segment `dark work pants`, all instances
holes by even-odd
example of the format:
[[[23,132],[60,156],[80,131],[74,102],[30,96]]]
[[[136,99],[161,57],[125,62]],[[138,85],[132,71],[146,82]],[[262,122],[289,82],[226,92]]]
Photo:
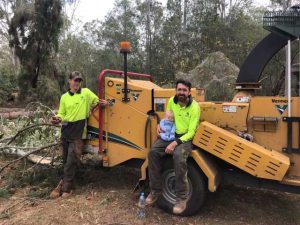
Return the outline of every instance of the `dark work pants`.
[[[67,139],[63,138],[62,140],[63,152],[63,158],[64,170],[63,181],[62,192],[70,192],[72,188],[73,182],[77,169],[80,165],[81,163],[80,159],[81,159],[83,143],[84,142],[80,139]]]
[[[178,201],[179,200],[186,200],[188,196],[188,191],[187,168],[187,159],[192,149],[192,142],[188,141],[179,145],[174,149],[173,156],[173,161],[175,173],[175,183],[176,181],[175,188]],[[158,192],[156,193],[161,193],[162,189],[162,179],[163,157],[167,154],[165,151],[166,147],[173,141],[165,141],[158,139],[153,145],[148,155],[148,161],[150,184],[151,191]]]

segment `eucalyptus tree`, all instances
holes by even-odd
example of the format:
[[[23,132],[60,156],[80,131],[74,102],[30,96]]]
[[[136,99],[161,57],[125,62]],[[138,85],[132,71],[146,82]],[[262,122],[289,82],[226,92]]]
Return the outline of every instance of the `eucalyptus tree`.
[[[117,0],[114,4],[114,8],[107,13],[103,21],[95,20],[85,23],[82,30],[76,34],[69,33],[65,39],[61,41],[59,54],[59,58],[64,60],[58,60],[60,70],[65,73],[71,69],[78,69],[84,74],[86,83],[88,87],[95,91],[97,90],[97,76],[101,70],[108,68],[111,69],[123,69],[123,59],[120,53],[119,44],[122,41],[130,41],[132,45],[132,52],[129,57],[129,70],[142,72],[142,57],[140,57],[140,31],[138,27],[136,15],[136,6],[133,1],[123,0]]]
[[[119,52],[119,43],[122,41],[129,41],[132,46],[132,51],[130,55],[129,60],[130,70],[141,71],[141,65],[142,59],[140,56],[141,49],[140,42],[140,31],[138,25],[136,8],[136,4],[132,1],[124,0],[116,0],[113,8],[106,16],[104,21],[97,26],[97,30],[93,29],[89,31],[97,35],[97,42],[99,50],[101,50],[102,59],[102,63],[101,63],[103,67],[112,67],[120,69],[123,68],[122,57]]]
[[[163,69],[162,76],[160,79],[162,81],[167,81],[174,78],[175,74],[175,71],[180,70],[180,62],[182,53],[182,49],[180,49],[180,36],[182,33],[182,4],[181,0],[168,0],[167,3],[166,8],[164,12],[164,18],[162,21],[162,28],[160,37],[158,43],[160,55],[160,65]]]
[[[270,0],[270,1],[272,5],[277,7],[278,6],[282,8],[283,10],[287,10],[290,6],[291,8],[292,2],[296,2],[295,1],[289,0]]]
[[[14,10],[16,8],[17,0],[3,0],[1,1],[0,2],[0,62],[1,60],[0,70],[2,71],[5,66],[6,73],[7,71],[11,76],[15,76],[18,74],[20,67],[18,58],[15,56],[13,48],[9,48],[9,42],[10,38],[8,30],[9,30],[9,25],[13,16]]]
[[[147,0],[141,1],[136,1],[137,7],[137,19],[140,32],[140,47],[145,51],[141,51],[144,60],[145,70],[149,73],[154,75],[159,76],[160,70],[160,52],[163,47],[159,45],[159,41],[161,37],[162,29],[162,22],[164,18],[163,8],[161,3],[155,0]]]
[[[46,1],[42,0],[17,0],[13,10],[13,16],[9,24],[9,28],[8,32],[11,37],[9,41],[10,47],[14,49],[16,56],[19,58],[21,66],[21,73],[19,77],[19,85],[22,97],[26,96],[27,93],[35,93],[35,91],[30,89],[36,89],[38,86],[38,82],[43,74],[45,79],[49,78],[54,78],[57,76],[57,72],[51,60],[55,55],[58,45],[58,40],[62,25],[62,16],[61,18],[62,2],[59,0],[50,0]],[[51,97],[50,93],[48,97]]]

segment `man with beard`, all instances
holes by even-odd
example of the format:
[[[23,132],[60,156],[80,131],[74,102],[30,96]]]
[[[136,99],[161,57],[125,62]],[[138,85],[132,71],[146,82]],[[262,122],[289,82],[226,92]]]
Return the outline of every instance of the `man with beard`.
[[[191,82],[179,78],[176,83],[176,95],[168,100],[167,111],[173,111],[176,129],[175,140],[173,141],[164,141],[160,139],[156,140],[151,149],[148,156],[149,175],[151,192],[146,199],[146,205],[151,205],[155,203],[157,199],[162,193],[162,184],[161,173],[164,156],[170,153],[173,157],[174,171],[175,169],[176,193],[176,203],[173,208],[173,214],[180,214],[185,211],[188,198],[187,164],[187,159],[192,149],[192,140],[195,134],[200,118],[200,108],[198,103],[192,99],[191,92]],[[161,130],[160,126],[157,126],[157,132],[158,136],[164,130]]]

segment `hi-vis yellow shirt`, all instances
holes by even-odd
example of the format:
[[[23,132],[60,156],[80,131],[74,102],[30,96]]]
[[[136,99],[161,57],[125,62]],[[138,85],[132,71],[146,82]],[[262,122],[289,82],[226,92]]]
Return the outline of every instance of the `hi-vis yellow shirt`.
[[[194,136],[199,123],[200,115],[200,108],[198,103],[194,100],[192,100],[192,103],[187,107],[181,107],[177,102],[177,105],[174,101],[174,97],[171,97],[168,102],[167,109],[167,111],[171,111],[173,112],[176,129],[176,134],[181,135],[182,135],[179,139],[183,142],[189,141],[189,140],[193,139]]]
[[[73,122],[81,120],[88,118],[90,111],[92,107],[97,105],[99,101],[99,98],[91,91],[87,88],[82,88],[80,92],[81,93],[75,93],[72,95],[68,92],[62,95],[61,99],[60,100],[60,104],[58,114],[57,116],[60,117],[63,122]]]
[[[78,92],[73,94],[68,92],[62,95],[60,102],[59,110],[57,115],[62,121],[62,127],[61,132],[62,138],[73,139],[77,139],[81,138],[84,139],[86,138],[87,130],[86,119],[89,117],[91,109],[98,104],[99,98],[91,91],[87,88],[83,88]]]

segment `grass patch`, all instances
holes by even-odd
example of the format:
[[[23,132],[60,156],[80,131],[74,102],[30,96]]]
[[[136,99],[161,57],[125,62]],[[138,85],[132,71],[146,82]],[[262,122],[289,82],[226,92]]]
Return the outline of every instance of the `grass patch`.
[[[8,190],[4,188],[0,188],[0,198],[9,198],[10,196],[10,194]]]
[[[0,213],[0,219],[7,219],[11,218],[11,213],[8,209],[8,211],[3,211],[5,212]]]
[[[23,178],[22,176],[22,183],[29,184],[27,185],[33,186],[37,185],[43,187],[50,187],[48,186],[54,187],[57,183],[59,179],[60,175],[60,170],[58,169],[39,168],[32,172],[28,172]]]
[[[45,188],[43,189],[31,190],[27,195],[27,197],[32,198],[41,198],[39,199],[47,198],[49,196],[50,192],[51,189],[49,188]]]
[[[56,186],[60,178],[60,174],[62,173],[61,168],[53,168],[37,167],[32,171],[28,171],[22,172],[24,171],[19,168],[23,168],[21,166],[11,172],[6,181],[6,189],[9,190],[12,188],[23,188],[29,186],[33,187],[29,193],[28,192],[28,197],[39,198],[44,198],[49,195],[51,189]]]

